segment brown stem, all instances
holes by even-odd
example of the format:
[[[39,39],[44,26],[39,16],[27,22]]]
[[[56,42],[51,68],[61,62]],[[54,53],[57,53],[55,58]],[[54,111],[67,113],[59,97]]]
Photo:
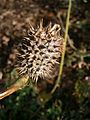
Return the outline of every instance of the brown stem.
[[[21,78],[14,84],[5,91],[1,93],[0,94],[0,100],[8,96],[22,88],[27,85],[28,81],[28,77],[29,79],[28,75],[26,75]]]

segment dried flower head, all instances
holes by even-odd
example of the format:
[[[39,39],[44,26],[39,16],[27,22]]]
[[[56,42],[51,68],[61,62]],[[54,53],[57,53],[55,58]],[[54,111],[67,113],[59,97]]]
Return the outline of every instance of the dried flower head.
[[[28,34],[22,41],[19,47],[18,60],[18,64],[17,64],[19,71],[19,73],[20,75],[25,74],[27,73],[31,78],[32,80],[37,82],[37,81],[41,79],[45,80],[50,79],[48,80],[55,78],[58,74],[59,69],[59,65],[60,57],[62,52],[63,46],[63,39],[60,35],[60,25],[56,24],[53,27],[51,23],[46,27],[43,27],[43,25],[41,21],[40,24],[35,30],[33,27],[30,27],[30,30]]]

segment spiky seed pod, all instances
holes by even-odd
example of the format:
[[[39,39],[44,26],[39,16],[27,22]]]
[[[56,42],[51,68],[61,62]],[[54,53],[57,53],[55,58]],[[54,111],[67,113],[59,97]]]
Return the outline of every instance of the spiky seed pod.
[[[43,27],[43,25],[41,21],[40,24],[35,30],[33,27],[30,27],[30,30],[27,36],[23,39],[21,44],[20,44],[18,56],[18,62],[17,67],[18,65],[19,73],[20,75],[25,74],[27,73],[35,83],[36,80],[36,82],[41,79],[42,80],[54,79],[58,74],[59,68],[59,63],[61,55],[63,48],[63,39],[60,35],[60,25],[56,24],[53,27],[51,23],[46,27]]]

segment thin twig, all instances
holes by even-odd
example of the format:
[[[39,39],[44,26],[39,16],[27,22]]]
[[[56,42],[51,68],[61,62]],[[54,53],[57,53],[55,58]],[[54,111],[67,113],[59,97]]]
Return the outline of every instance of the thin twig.
[[[63,51],[61,59],[61,64],[60,65],[58,77],[56,81],[56,83],[54,87],[51,92],[51,94],[53,94],[60,83],[61,81],[61,77],[64,63],[64,59],[66,48],[67,39],[69,26],[69,21],[71,8],[71,2],[72,4],[71,0],[69,0],[69,4],[67,16],[66,24],[66,28],[64,40],[63,47]]]
[[[63,22],[60,14],[57,15],[57,16],[59,20],[63,33],[65,33],[65,30]],[[72,49],[76,50],[76,49],[71,40],[68,34],[67,36],[67,40],[69,44]]]

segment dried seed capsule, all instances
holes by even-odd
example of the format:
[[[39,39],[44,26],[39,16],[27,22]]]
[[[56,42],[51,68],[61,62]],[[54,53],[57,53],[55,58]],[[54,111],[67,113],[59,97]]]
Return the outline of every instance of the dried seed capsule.
[[[47,79],[51,79],[55,78],[58,74],[59,66],[59,60],[63,51],[63,39],[60,35],[60,25],[56,24],[53,26],[52,27],[51,22],[47,27],[43,27],[42,22],[40,22],[40,26],[36,29],[35,30],[32,26],[30,29],[30,31],[28,35],[22,40],[22,44],[20,46],[19,53],[17,57],[18,58],[24,58],[22,59],[18,59],[18,61],[17,65],[19,68],[20,73],[21,75],[26,73],[31,77],[33,81],[38,81],[38,79],[47,80]],[[21,52],[24,51],[26,52]]]

